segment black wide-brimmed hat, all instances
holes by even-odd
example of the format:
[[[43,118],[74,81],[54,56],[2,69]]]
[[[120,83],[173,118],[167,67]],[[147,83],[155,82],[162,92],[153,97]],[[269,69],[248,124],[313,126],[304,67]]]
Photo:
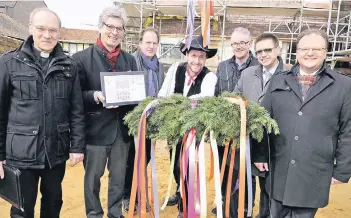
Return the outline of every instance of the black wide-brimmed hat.
[[[203,38],[201,35],[192,39],[189,50],[188,48],[183,48],[187,45],[183,43],[180,44],[180,50],[185,56],[187,52],[191,50],[195,50],[202,51],[206,52],[207,56],[207,58],[211,58],[216,55],[217,51],[217,49],[209,49],[208,46],[204,47],[203,46]]]

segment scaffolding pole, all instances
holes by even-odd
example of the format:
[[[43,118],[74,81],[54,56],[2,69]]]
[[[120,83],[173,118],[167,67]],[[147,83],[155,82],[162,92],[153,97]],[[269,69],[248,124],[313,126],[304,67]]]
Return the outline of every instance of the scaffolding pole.
[[[328,37],[329,35],[329,34],[331,23],[331,18],[333,7],[333,0],[330,0],[329,14],[328,17],[327,32]]]
[[[338,35],[339,17],[340,19],[340,11],[342,0],[339,0],[338,9],[337,14],[336,27],[334,34],[334,40],[332,54],[332,59],[334,59],[335,53],[336,43]]]
[[[346,42],[345,49],[346,51],[348,48],[350,34],[350,30],[351,26],[350,28],[351,24],[351,10],[350,12],[348,20],[349,19],[347,34]]]
[[[221,41],[221,54],[220,61],[223,61],[224,51],[224,42],[225,32],[226,16],[227,11],[226,6],[226,0],[225,0],[224,5],[224,12],[222,24],[222,28]]]

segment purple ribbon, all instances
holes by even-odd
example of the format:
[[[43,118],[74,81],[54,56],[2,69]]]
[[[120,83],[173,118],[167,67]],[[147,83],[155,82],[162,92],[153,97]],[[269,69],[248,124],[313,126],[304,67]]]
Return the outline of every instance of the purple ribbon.
[[[195,140],[196,140],[194,134],[194,130],[191,130],[188,136],[188,140],[190,144],[191,142],[191,144],[189,148],[189,166],[188,185],[188,206],[189,204],[188,211],[188,216],[191,217],[196,217],[195,211],[194,198],[195,194],[194,196],[195,190],[194,192],[195,177],[196,157],[196,148],[195,143],[192,142]],[[192,137],[192,141],[189,141],[191,139]]]
[[[154,202],[155,200],[154,205],[155,218],[159,218],[159,204],[158,193],[157,176],[156,166],[155,149],[155,145],[152,141],[151,148],[151,156],[152,174],[153,190]]]

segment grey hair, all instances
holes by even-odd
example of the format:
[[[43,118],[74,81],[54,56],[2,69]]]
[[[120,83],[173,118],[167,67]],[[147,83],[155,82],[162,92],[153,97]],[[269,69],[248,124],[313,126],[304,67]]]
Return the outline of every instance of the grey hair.
[[[123,20],[124,26],[126,25],[128,20],[126,11],[124,8],[118,7],[107,7],[103,9],[103,10],[99,16],[99,20],[98,27],[100,29],[104,26],[104,22],[110,17],[119,18]]]
[[[37,8],[32,11],[30,15],[29,21],[29,25],[31,25],[34,17],[36,14],[43,11],[51,13],[56,16],[59,22],[59,28],[63,27],[62,26],[61,20],[57,13],[56,13],[48,8],[42,7],[44,8]]]
[[[235,33],[239,33],[249,36],[250,40],[252,38],[251,33],[247,28],[242,27],[238,27],[234,29],[232,35]]]

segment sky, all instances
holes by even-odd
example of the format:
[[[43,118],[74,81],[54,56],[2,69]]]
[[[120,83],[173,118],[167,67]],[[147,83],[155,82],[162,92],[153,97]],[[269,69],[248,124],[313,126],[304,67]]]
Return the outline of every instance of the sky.
[[[100,13],[105,7],[114,5],[112,0],[45,0],[47,7],[56,12],[60,16],[62,23],[63,27],[69,28],[88,29],[97,29],[98,18]]]

